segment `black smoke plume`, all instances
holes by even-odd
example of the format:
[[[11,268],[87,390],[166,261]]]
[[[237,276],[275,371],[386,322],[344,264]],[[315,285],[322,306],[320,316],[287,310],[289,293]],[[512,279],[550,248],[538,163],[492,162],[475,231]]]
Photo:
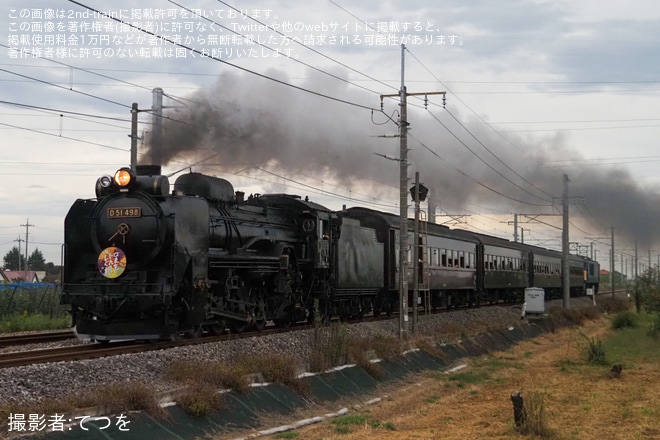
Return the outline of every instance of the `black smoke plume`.
[[[398,134],[397,126],[387,119],[386,115],[335,102],[253,76],[222,73],[213,89],[200,90],[192,95],[186,108],[168,112],[164,121],[163,144],[153,157],[160,157],[161,164],[177,167],[177,161],[193,162],[217,153],[209,162],[220,164],[222,169],[204,163],[195,168],[217,175],[229,171],[268,169],[275,170],[293,180],[317,184],[312,178],[331,182],[398,204],[399,164],[381,156],[399,158],[399,139],[381,136]],[[625,168],[579,167],[581,155],[568,146],[569,141],[561,133],[547,138],[506,139],[482,124],[466,125],[476,137],[521,177],[515,175],[497,160],[450,118],[440,106],[432,105],[429,110],[472,150],[473,154],[424,110],[419,101],[411,99],[409,111],[410,132],[409,177],[419,170],[422,182],[433,191],[442,208],[456,212],[469,204],[484,207],[498,213],[560,213],[564,173],[570,177],[571,221],[590,234],[601,236],[613,225],[618,243],[623,239],[630,244],[636,239],[651,247],[660,234],[656,225],[660,214],[660,197],[657,189],[641,186]],[[334,79],[322,78],[316,74],[298,85],[318,92],[375,108],[380,108],[380,97]],[[398,120],[398,100],[385,101],[385,111],[394,121]],[[281,72],[270,71],[266,74],[291,83]],[[448,96],[448,109],[454,113],[452,97]],[[572,237],[583,234],[572,229]],[[384,94],[397,90],[383,90]]]

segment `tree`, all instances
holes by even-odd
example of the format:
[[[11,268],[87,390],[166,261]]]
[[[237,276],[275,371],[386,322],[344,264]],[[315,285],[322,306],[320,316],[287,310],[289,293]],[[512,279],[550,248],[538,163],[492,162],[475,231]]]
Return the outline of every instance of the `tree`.
[[[641,303],[648,312],[657,313],[660,317],[660,270],[655,268],[650,268],[640,275],[637,281],[637,289],[641,298]]]
[[[29,270],[40,271],[46,270],[46,263],[42,253],[37,247],[28,258],[28,266]]]
[[[20,269],[25,271],[25,259],[18,248],[18,247],[14,246],[4,257],[4,268],[11,270],[19,270],[19,260],[20,262]]]

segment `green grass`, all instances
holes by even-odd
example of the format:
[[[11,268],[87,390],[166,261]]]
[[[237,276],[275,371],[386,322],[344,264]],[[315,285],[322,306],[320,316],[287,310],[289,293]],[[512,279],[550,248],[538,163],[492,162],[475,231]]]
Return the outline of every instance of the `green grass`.
[[[449,381],[456,382],[458,387],[462,388],[467,384],[472,384],[474,385],[482,383],[490,379],[490,374],[486,371],[468,371],[454,374],[449,376]]]
[[[276,439],[293,439],[299,437],[300,434],[297,432],[286,432],[284,433],[280,433],[273,437]]]
[[[608,359],[610,363],[629,364],[636,361],[643,362],[656,363],[660,362],[660,340],[652,338],[647,335],[650,326],[654,319],[654,315],[642,313],[637,316],[638,325],[634,328],[624,328],[611,334],[603,343],[604,349],[608,355]]]
[[[638,318],[634,312],[630,311],[623,311],[616,314],[612,319],[612,329],[619,330],[630,327],[632,328],[636,327]]]
[[[0,319],[0,333],[7,333],[29,331],[39,331],[46,330],[65,329],[71,327],[71,320],[69,316],[57,317],[51,318],[48,316],[40,314],[29,314],[26,311],[25,313],[6,316]]]

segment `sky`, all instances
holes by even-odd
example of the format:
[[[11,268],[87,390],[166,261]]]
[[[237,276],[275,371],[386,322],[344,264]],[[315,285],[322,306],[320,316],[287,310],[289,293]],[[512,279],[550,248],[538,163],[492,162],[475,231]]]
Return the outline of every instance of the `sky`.
[[[165,174],[198,171],[226,178],[239,190],[249,193],[287,192],[305,196],[334,210],[357,205],[399,213],[399,97],[380,97],[398,94],[403,81],[408,93],[408,178],[417,172],[436,200],[436,222],[513,240],[513,214],[517,214],[524,242],[559,249],[564,174],[569,180],[570,241],[608,270],[612,227],[615,241],[615,268],[630,274],[636,241],[641,264],[660,262],[659,200],[660,79],[660,11],[651,0],[616,1],[411,1],[404,3],[380,0],[257,1],[163,0],[128,1],[0,0],[0,133],[3,137],[0,159],[0,253],[2,257],[28,233],[28,253],[38,247],[48,261],[60,264],[64,217],[77,198],[93,198],[96,179],[130,163],[131,103],[138,104],[139,163],[161,162]],[[163,148],[151,156],[153,88],[163,88],[165,111]]]

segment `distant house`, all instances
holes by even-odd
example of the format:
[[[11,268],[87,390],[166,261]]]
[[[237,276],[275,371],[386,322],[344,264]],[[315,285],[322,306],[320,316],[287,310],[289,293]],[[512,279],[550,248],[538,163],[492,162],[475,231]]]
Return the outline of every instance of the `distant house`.
[[[610,284],[610,275],[611,275],[610,271],[601,268],[600,273],[600,282],[604,284]],[[614,276],[615,284],[618,285],[627,282],[627,276],[617,271],[614,271]]]
[[[39,272],[35,271],[23,271],[1,270],[0,268],[0,273],[2,277],[2,282],[11,282],[22,281],[32,283],[39,283]]]

